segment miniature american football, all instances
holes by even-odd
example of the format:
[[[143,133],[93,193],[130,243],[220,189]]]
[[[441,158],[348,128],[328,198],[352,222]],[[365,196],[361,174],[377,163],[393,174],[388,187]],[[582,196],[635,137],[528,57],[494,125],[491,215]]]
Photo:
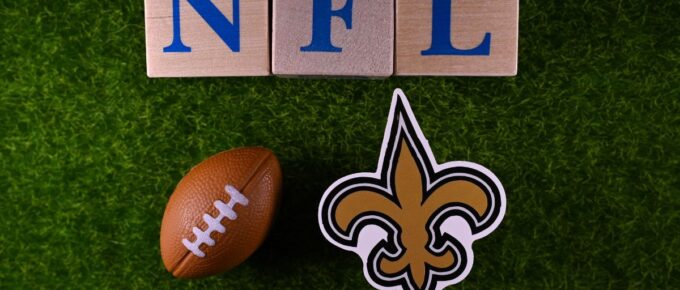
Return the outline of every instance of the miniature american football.
[[[166,207],[161,227],[160,239],[161,255],[166,269],[178,278],[198,278],[222,273],[238,265],[248,258],[262,243],[272,223],[278,203],[281,184],[281,172],[279,163],[275,155],[268,149],[256,147],[244,147],[221,152],[205,160],[190,170],[182,179],[171,196]]]

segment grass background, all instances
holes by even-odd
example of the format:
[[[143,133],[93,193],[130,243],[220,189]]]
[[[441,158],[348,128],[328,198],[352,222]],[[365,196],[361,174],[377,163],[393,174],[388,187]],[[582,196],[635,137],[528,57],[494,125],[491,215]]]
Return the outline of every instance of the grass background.
[[[680,288],[680,1],[521,1],[519,76],[512,78],[469,78],[393,77],[386,80],[311,80],[268,78],[148,79],[145,73],[143,6],[142,0],[92,1],[2,1],[0,8],[0,288],[46,289],[67,288],[349,289],[367,288],[358,257],[325,243],[316,224],[316,207],[323,191],[334,180],[349,173],[375,170],[392,89],[403,87],[439,161],[472,160],[492,169],[506,186],[509,207],[504,221],[496,232],[475,244],[476,262],[469,277],[455,288],[477,289],[612,288]],[[284,172],[284,199],[277,223],[263,247],[241,267],[218,277],[192,281],[175,280],[163,267],[159,253],[159,227],[166,202],[177,182],[190,167],[218,151],[249,144],[272,148],[280,158]]]

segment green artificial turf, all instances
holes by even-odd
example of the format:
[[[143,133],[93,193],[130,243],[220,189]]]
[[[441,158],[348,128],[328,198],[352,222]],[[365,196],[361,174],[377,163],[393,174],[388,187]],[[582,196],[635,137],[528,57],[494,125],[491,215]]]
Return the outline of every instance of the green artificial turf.
[[[475,243],[475,265],[466,280],[453,288],[477,289],[616,288],[680,288],[680,1],[521,1],[519,76],[510,78],[477,78],[393,77],[386,80],[354,80],[253,78],[147,79],[145,75],[143,0],[0,1],[0,289],[120,288],[297,289],[368,289],[358,256],[333,247],[322,238],[315,215],[322,192],[335,180],[349,173],[375,170],[392,91],[403,87],[439,162],[469,159],[493,170],[507,189],[507,216],[495,233]],[[190,282],[175,279],[164,269],[159,252],[159,227],[166,202],[178,181],[194,164],[219,151],[243,145],[268,146],[279,156],[284,173],[284,195],[279,217],[266,243],[244,264],[225,275]]]

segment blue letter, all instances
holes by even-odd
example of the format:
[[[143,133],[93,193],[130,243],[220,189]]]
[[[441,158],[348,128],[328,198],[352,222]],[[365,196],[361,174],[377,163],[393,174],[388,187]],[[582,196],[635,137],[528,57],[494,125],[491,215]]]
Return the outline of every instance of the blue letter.
[[[239,0],[232,0],[233,19],[233,23],[228,20],[210,0],[188,0],[189,3],[233,52],[240,52],[240,43]],[[163,49],[164,52],[190,52],[191,48],[182,43],[180,29],[180,17],[179,0],[173,0],[173,40],[171,44]]]
[[[312,38],[311,43],[307,46],[300,48],[300,51],[307,52],[313,51],[320,52],[341,52],[343,48],[335,47],[331,42],[331,27],[332,17],[335,16],[343,20],[347,29],[352,29],[352,10],[353,0],[346,0],[345,6],[337,10],[332,10],[332,0],[314,0],[313,8],[312,31]]]
[[[421,55],[490,55],[491,33],[487,32],[482,41],[477,47],[470,49],[456,49],[451,43],[451,0],[433,0],[432,31],[432,39],[431,46],[429,49],[421,51]]]

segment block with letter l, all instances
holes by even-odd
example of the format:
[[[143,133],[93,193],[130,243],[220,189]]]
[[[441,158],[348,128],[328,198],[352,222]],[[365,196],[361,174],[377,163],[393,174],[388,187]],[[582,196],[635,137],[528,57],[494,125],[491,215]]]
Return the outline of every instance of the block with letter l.
[[[395,75],[478,76],[512,76],[517,74],[518,32],[519,0],[397,0],[396,17],[396,53]]]
[[[211,76],[264,76],[270,74],[269,42],[269,9],[267,0],[145,0],[145,14],[147,73],[149,77],[188,77]]]
[[[394,35],[394,0],[273,0],[272,70],[275,75],[307,76],[389,77],[393,71]]]

